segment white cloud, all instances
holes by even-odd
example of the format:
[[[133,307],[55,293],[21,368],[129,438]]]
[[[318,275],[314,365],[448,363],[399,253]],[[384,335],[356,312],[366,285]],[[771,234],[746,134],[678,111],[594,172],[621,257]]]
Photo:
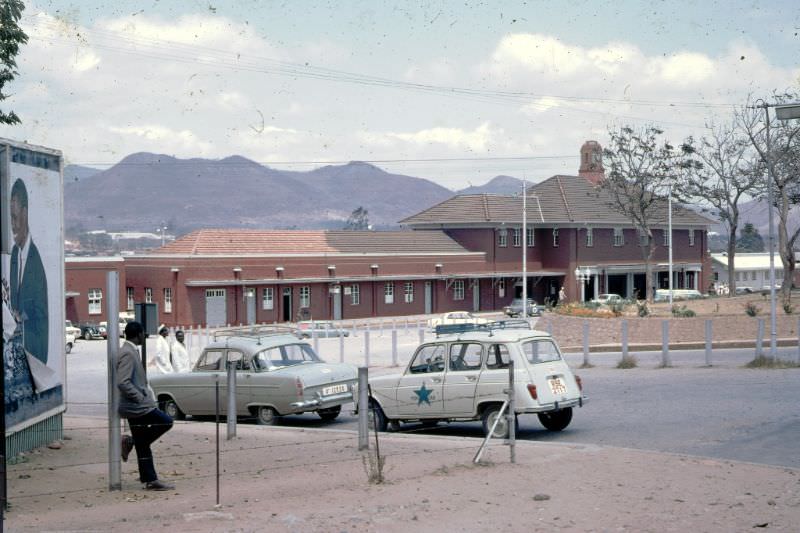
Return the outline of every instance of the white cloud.
[[[174,130],[168,127],[153,124],[151,125],[118,127],[114,126],[108,127],[109,131],[128,137],[136,138],[148,150],[161,153],[186,153],[186,151],[200,153],[207,153],[210,147],[209,143],[200,140],[195,133],[187,129],[179,130]]]
[[[472,131],[456,128],[437,127],[426,129],[411,133],[388,132],[383,135],[389,138],[393,138],[413,144],[422,146],[441,145],[453,149],[460,149],[475,152],[482,152],[487,150],[492,143],[494,138],[501,132],[493,131],[488,123],[483,123]]]

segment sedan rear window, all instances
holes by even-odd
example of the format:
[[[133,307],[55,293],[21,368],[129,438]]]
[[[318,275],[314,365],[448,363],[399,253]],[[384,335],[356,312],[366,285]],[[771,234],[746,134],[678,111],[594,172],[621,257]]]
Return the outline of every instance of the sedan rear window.
[[[523,350],[528,361],[533,364],[556,361],[562,359],[554,343],[550,340],[534,340],[523,343]]]
[[[291,344],[267,349],[260,352],[254,357],[255,365],[259,370],[296,365],[311,362],[320,362],[319,358],[310,346],[306,344]]]

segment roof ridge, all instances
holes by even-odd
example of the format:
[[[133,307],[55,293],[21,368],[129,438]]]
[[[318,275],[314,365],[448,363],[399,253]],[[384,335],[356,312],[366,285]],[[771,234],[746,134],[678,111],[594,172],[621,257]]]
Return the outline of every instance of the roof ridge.
[[[555,176],[564,204],[567,217],[572,223],[574,220],[566,195],[563,184],[562,185],[561,178],[563,176],[557,175],[559,176]]]
[[[487,221],[491,220],[489,209],[488,200],[488,195],[484,194],[483,196],[484,214],[484,219]]]

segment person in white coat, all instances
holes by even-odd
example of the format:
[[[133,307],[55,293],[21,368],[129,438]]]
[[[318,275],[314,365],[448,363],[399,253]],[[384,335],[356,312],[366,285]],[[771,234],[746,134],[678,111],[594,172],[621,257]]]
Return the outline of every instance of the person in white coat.
[[[171,354],[170,345],[168,339],[169,331],[167,327],[162,325],[158,331],[158,338],[156,344],[156,349],[152,357],[148,357],[148,373],[153,373],[160,374],[171,373],[175,371],[171,361]]]
[[[171,348],[172,360],[172,365],[175,372],[182,373],[190,371],[190,361],[187,349],[184,342],[185,335],[182,329],[175,332],[175,340],[172,344]]]

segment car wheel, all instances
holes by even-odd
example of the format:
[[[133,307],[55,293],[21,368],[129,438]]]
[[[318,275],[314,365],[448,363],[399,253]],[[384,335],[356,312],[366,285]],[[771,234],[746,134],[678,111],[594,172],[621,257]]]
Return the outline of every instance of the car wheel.
[[[488,436],[499,415],[501,407],[500,405],[492,405],[485,410],[482,416],[483,431],[485,436]],[[508,421],[505,412],[498,422],[491,436],[494,438],[506,438],[508,435]]]
[[[323,409],[318,409],[317,413],[323,421],[332,421],[336,419],[339,415],[341,411],[341,406],[339,405],[334,407]]]
[[[177,404],[173,399],[170,398],[163,401],[162,402],[161,410],[175,420],[185,420],[185,413],[181,410]]]
[[[375,401],[370,401],[368,415],[368,429],[375,430],[381,432],[387,431],[388,425],[388,421],[381,407]]]
[[[256,419],[258,425],[272,426],[278,423],[279,416],[277,412],[274,408],[266,406],[261,406],[257,408]]]
[[[82,335],[82,338],[85,340],[90,340],[91,338],[91,336],[88,331],[84,331]]]
[[[538,413],[538,417],[543,426],[550,431],[560,431],[566,428],[572,420],[572,408],[570,407],[556,411]]]
[[[70,354],[72,349],[72,343],[67,343],[65,347],[65,352],[66,354]]]

